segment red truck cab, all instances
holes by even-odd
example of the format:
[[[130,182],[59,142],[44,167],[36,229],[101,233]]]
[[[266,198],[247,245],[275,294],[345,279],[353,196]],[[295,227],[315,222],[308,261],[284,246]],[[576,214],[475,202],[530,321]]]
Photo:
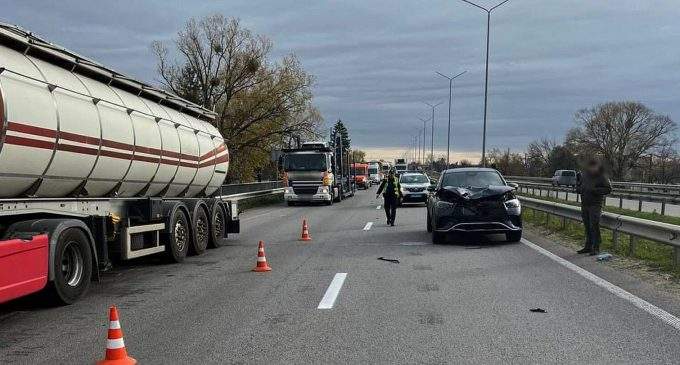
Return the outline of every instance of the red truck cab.
[[[365,189],[369,188],[368,164],[364,163],[353,163],[351,167],[352,173],[354,176],[355,183],[358,188]]]

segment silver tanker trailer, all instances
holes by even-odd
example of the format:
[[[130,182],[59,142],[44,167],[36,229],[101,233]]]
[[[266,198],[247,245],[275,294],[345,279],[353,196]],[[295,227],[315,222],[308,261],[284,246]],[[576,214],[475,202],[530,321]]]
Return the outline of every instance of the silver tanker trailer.
[[[45,289],[56,302],[71,303],[80,298],[113,258],[125,260],[163,252],[171,261],[181,262],[188,252],[200,254],[209,246],[217,247],[228,232],[239,232],[238,210],[234,202],[225,202],[212,196],[224,181],[229,165],[228,149],[221,135],[211,123],[214,113],[164,91],[129,78],[80,55],[48,42],[16,26],[0,24],[0,302]]]

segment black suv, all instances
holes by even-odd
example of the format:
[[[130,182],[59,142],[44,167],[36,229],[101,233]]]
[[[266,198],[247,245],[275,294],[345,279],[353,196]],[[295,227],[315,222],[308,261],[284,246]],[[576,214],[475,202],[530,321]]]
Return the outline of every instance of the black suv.
[[[442,243],[445,239],[445,235],[450,232],[473,232],[485,234],[505,233],[507,241],[516,242],[521,239],[522,233],[521,206],[513,191],[517,188],[517,184],[507,183],[497,170],[489,168],[479,168],[473,167],[446,170],[442,174],[436,187],[430,189],[434,192],[428,197],[427,208],[427,230],[432,233],[433,243]]]

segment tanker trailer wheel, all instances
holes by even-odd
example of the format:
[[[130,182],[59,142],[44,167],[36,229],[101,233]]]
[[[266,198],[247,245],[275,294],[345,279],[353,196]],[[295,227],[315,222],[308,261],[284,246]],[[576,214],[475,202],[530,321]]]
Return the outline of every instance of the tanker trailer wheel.
[[[192,227],[193,239],[190,247],[190,251],[192,254],[199,255],[205,252],[210,238],[210,222],[207,214],[202,205],[196,207],[194,214],[194,218],[192,221]]]
[[[46,294],[52,303],[63,305],[74,303],[84,295],[90,284],[92,272],[92,257],[89,239],[83,231],[77,228],[68,228],[60,234],[56,244],[52,266],[52,271],[54,275],[54,279],[49,283]]]
[[[226,231],[227,217],[224,210],[223,205],[219,202],[215,202],[212,207],[211,211],[210,220],[210,239],[208,243],[208,247],[212,248],[216,248],[221,246],[223,239],[226,238]]]
[[[164,241],[166,244],[166,254],[170,261],[178,263],[184,261],[187,254],[188,248],[191,242],[191,232],[189,226],[188,220],[182,209],[175,208],[170,219],[170,223],[164,235]]]

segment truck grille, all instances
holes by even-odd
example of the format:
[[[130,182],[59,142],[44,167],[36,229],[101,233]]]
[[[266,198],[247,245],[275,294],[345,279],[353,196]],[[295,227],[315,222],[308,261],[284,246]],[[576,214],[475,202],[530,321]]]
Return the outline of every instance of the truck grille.
[[[421,192],[425,191],[425,188],[423,187],[410,187],[405,189],[408,191],[411,192]]]
[[[308,186],[303,186],[295,187],[294,185],[293,189],[295,194],[302,195],[311,195],[316,194],[316,193],[318,189],[316,186],[312,186],[306,187]]]

